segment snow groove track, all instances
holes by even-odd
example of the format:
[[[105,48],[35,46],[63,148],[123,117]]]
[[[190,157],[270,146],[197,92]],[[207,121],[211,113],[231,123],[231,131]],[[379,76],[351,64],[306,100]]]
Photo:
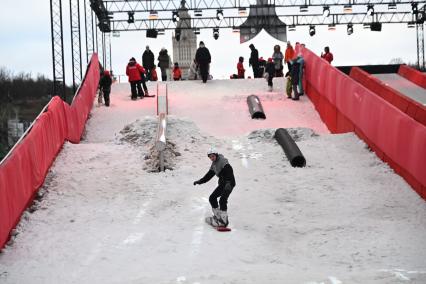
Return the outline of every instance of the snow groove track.
[[[155,99],[130,101],[128,84],[113,85],[110,109],[94,107],[84,139],[80,144],[66,144],[50,173],[43,189],[47,191],[34,213],[25,215],[12,246],[8,246],[0,256],[0,283],[334,283],[426,283],[426,204],[406,183],[366,148],[365,144],[352,134],[330,135],[306,97],[299,102],[290,101],[278,92],[267,93],[265,80],[229,80],[225,81],[210,81],[205,85],[199,82],[171,82],[169,88],[169,141],[174,143],[173,170],[162,173],[150,173],[150,157],[156,130]],[[210,165],[205,150],[213,143],[230,161],[234,169],[237,185],[229,200],[229,211],[232,233],[218,233],[203,222],[210,210],[208,196],[216,185],[216,179],[195,188],[191,183],[204,175]],[[290,133],[307,159],[306,168],[292,168],[272,135],[278,127],[291,128]],[[245,101],[249,94],[258,94],[268,115],[266,120],[252,122]],[[278,79],[274,85],[283,93],[284,82]],[[154,92],[156,86],[150,83],[149,92]]]

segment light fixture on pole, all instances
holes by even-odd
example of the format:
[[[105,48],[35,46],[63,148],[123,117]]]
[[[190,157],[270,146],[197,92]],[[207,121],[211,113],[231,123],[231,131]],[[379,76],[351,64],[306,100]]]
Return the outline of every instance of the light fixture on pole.
[[[213,28],[213,36],[216,41],[219,37],[219,28]]]
[[[329,17],[330,15],[330,7],[328,6],[324,6],[323,9],[323,16],[325,17]]]
[[[174,22],[178,22],[180,21],[180,17],[179,16],[178,11],[173,11],[172,14],[172,21]]]
[[[316,32],[315,30],[315,26],[314,25],[310,25],[309,28],[309,34],[310,36],[314,36]]]
[[[223,11],[222,9],[218,9],[217,12],[216,17],[218,21],[219,19],[219,21],[223,19],[224,18]]]
[[[241,8],[238,9],[238,12],[239,16],[247,16],[247,13],[246,8],[241,7]]]
[[[347,4],[343,6],[343,12],[346,13],[352,13],[352,5],[348,4]]]
[[[366,12],[368,16],[373,16],[374,14],[374,5],[370,4],[368,5],[367,6],[367,12]]]
[[[349,35],[353,34],[354,30],[353,29],[353,24],[351,23],[350,22],[347,26],[347,34]]]
[[[300,12],[308,12],[309,7],[306,5],[301,5],[300,8]]]
[[[130,25],[130,23],[134,23],[134,12],[128,12],[128,19],[127,21]]]
[[[148,18],[148,19],[153,20],[159,19],[158,18],[158,12],[154,10],[151,10],[149,15]]]

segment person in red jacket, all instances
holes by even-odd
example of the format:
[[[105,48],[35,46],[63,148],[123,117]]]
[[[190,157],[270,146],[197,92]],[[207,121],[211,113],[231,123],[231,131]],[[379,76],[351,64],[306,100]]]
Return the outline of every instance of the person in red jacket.
[[[239,62],[237,63],[238,79],[244,79],[245,77],[245,70],[243,64],[244,59],[243,57],[239,57]]]
[[[141,86],[142,78],[141,73],[145,73],[144,69],[141,65],[137,63],[134,57],[132,57],[129,61],[129,62],[126,68],[126,75],[128,76],[130,85],[131,85],[131,98],[132,100],[136,100],[138,95],[141,99],[142,97],[143,99],[144,93]]]
[[[182,79],[182,72],[180,68],[179,69],[179,65],[177,61],[176,63],[175,61],[174,66],[172,73],[173,71],[173,77],[174,81],[177,81]]]
[[[333,55],[330,51],[328,46],[327,45],[324,49],[324,53],[321,53],[321,58],[325,59],[330,65],[333,60]]]

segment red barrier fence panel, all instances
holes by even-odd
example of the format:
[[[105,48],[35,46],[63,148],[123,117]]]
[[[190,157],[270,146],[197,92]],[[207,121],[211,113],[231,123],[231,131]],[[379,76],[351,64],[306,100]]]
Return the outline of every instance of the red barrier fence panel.
[[[404,64],[400,66],[398,72],[399,75],[416,84],[421,87],[426,89],[426,74],[415,69]]]
[[[396,90],[388,86],[378,79],[368,73],[357,67],[351,68],[350,77],[354,79],[373,92],[405,113],[409,116],[426,126],[426,107],[420,103],[408,97]]]
[[[85,78],[71,107],[58,97],[53,98],[47,106],[45,111],[39,115],[25,135],[12,150],[10,154],[0,163],[0,249],[4,246],[8,239],[10,231],[15,227],[25,209],[33,199],[34,195],[42,184],[50,167],[61,148],[66,138],[73,142],[78,143],[86,121],[92,106],[99,80],[99,64],[96,54],[92,56],[90,65]]]
[[[301,49],[305,59],[306,73],[305,81],[308,96],[314,104],[322,119],[333,133],[341,133],[353,130],[360,138],[364,140],[377,155],[386,162],[412,186],[422,197],[426,200],[426,176],[425,172],[426,164],[426,126],[421,122],[426,121],[426,114],[421,105],[415,104],[394,92],[378,84],[378,80],[369,74],[364,74],[362,70],[353,69],[351,76],[362,82],[362,84],[355,81],[330,65],[323,66],[316,55],[306,49]],[[383,90],[380,97],[374,91]],[[362,85],[367,85],[369,89]]]

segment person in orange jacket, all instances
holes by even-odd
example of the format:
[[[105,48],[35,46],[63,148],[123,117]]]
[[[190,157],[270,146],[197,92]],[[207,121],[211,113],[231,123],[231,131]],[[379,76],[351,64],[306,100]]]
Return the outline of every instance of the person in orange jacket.
[[[290,41],[287,42],[287,47],[285,52],[285,56],[284,60],[287,65],[289,73],[291,70],[291,62],[295,57],[295,51],[293,47],[292,46]]]
[[[128,79],[131,86],[131,98],[132,100],[136,100],[138,96],[142,98],[143,98],[144,94],[144,93],[141,86],[142,78],[141,73],[145,73],[145,69],[139,64],[137,63],[135,58],[133,57],[132,57],[127,65],[126,70],[126,75],[127,75],[129,79]]]
[[[177,81],[182,79],[182,72],[179,66],[178,62],[175,62],[174,64],[173,73],[173,77],[174,81]]]
[[[237,64],[237,69],[238,73],[237,78],[240,79],[244,79],[245,77],[245,70],[243,64],[244,59],[243,57],[239,57],[239,62]]]

